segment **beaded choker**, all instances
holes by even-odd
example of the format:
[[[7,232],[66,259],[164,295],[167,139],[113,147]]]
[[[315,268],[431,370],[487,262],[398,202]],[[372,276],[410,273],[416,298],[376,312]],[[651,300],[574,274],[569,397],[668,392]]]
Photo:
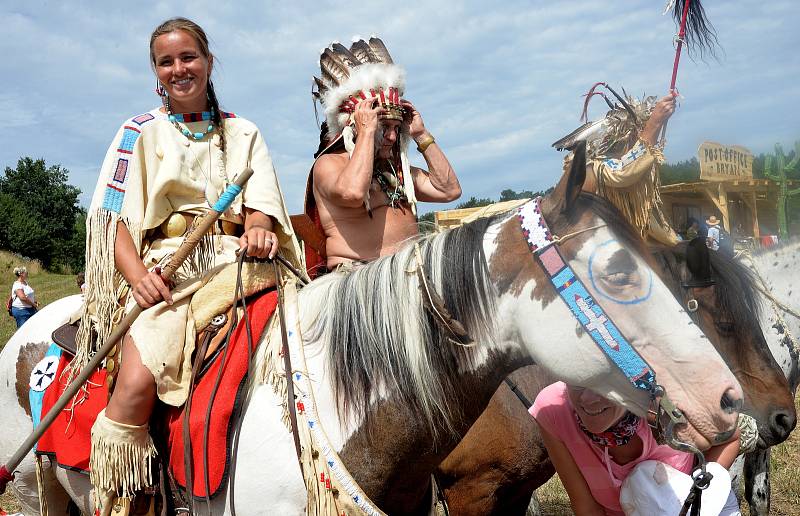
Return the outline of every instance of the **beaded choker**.
[[[193,139],[197,141],[201,140],[207,135],[213,131],[214,127],[213,121],[215,113],[213,105],[210,111],[205,111],[198,113],[174,114],[171,109],[170,101],[168,95],[163,95],[162,100],[163,104],[168,116],[168,120],[185,136]],[[209,120],[209,124],[205,132],[195,132],[189,131],[187,127],[182,127],[179,123],[195,122],[201,120]]]
[[[195,140],[201,140],[214,129],[213,121],[214,115],[214,109],[212,106],[211,111],[206,111],[199,113],[174,114],[170,111],[167,112],[169,121],[183,134],[188,138],[192,138]],[[185,123],[199,121],[201,120],[209,120],[209,124],[205,132],[190,132],[187,128],[180,125],[179,122]]]
[[[594,433],[588,430],[583,424],[578,415],[574,412],[578,424],[582,431],[596,444],[602,447],[614,447],[628,444],[635,434],[638,427],[640,418],[631,412],[627,412],[616,424],[605,431],[598,433]]]

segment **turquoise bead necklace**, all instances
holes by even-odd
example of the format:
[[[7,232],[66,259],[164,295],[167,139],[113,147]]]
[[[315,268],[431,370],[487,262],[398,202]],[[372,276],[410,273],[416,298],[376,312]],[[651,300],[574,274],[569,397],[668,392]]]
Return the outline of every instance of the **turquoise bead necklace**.
[[[210,111],[205,111],[201,113],[202,120],[208,120],[209,124],[205,132],[191,132],[187,128],[180,125],[179,122],[186,122],[182,114],[173,114],[171,108],[168,96],[164,96],[164,104],[168,115],[168,119],[182,134],[188,138],[191,138],[197,141],[202,140],[204,137],[212,132],[214,128],[214,121],[215,109],[212,105]]]

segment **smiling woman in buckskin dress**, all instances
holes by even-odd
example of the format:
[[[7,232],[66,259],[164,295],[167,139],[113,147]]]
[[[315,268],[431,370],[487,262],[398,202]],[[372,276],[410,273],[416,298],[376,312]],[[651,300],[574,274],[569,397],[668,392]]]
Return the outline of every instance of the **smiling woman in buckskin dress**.
[[[231,303],[237,249],[257,258],[273,257],[279,250],[285,258],[299,266],[299,253],[267,147],[257,126],[241,117],[221,111],[211,79],[214,61],[204,30],[190,20],[176,17],[161,24],[150,36],[150,56],[163,106],[125,121],[107,152],[91,205],[87,226],[86,301],[77,340],[78,354],[73,363],[73,371],[85,364],[93,349],[100,347],[122,315],[135,302],[145,309],[125,337],[121,346],[121,364],[107,408],[100,413],[92,430],[91,479],[95,487],[95,501],[102,514],[107,514],[116,496],[127,496],[151,484],[150,459],[156,452],[148,432],[148,422],[157,396],[165,403],[179,407],[186,399],[196,334],[211,320],[205,303],[191,303],[199,289],[212,289]],[[238,174],[248,166],[255,171],[240,196],[174,276],[176,287],[173,292],[159,274],[197,217],[209,209]],[[258,291],[272,284],[266,264],[249,264],[245,269],[246,294]],[[114,372],[120,359],[118,355],[106,361],[108,371]]]

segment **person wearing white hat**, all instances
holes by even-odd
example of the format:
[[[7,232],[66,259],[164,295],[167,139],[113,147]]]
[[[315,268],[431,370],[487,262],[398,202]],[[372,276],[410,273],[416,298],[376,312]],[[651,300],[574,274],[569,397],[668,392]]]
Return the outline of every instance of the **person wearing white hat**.
[[[720,237],[719,220],[712,214],[706,221],[708,228],[706,240],[706,243],[709,248],[715,251],[718,251],[720,247]]]

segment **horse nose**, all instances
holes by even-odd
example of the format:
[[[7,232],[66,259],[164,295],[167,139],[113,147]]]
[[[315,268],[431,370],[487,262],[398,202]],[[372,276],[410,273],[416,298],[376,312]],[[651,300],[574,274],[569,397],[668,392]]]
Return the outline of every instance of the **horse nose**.
[[[774,434],[780,441],[784,441],[789,435],[796,425],[796,414],[788,411],[780,410],[774,412],[770,418],[770,428]]]
[[[740,412],[743,406],[744,400],[740,392],[733,388],[728,388],[723,394],[720,401],[720,405],[723,411],[729,414]]]

